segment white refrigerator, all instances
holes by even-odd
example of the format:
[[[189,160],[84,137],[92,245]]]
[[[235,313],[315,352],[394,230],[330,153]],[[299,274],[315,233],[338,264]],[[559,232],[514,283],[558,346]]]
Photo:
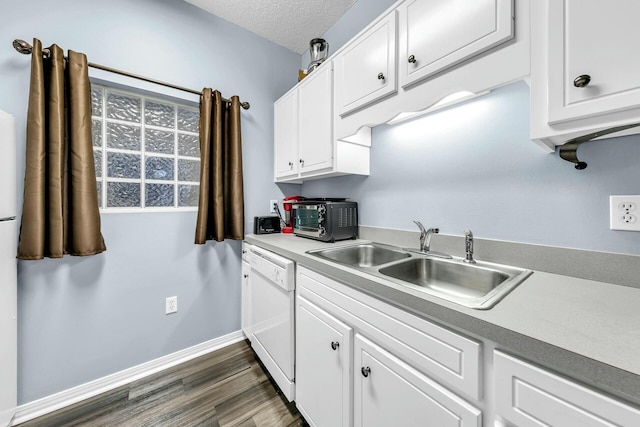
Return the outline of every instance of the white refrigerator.
[[[17,225],[16,214],[17,210],[16,189],[16,123],[14,117],[0,110],[0,427],[5,427],[10,424],[15,412],[17,404],[17,262],[16,258],[17,242]]]

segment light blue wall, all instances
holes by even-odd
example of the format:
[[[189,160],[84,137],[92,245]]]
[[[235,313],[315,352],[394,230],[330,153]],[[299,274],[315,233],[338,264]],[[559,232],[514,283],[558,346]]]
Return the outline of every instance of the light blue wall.
[[[19,262],[19,403],[24,403],[238,330],[240,325],[240,242],[229,242],[194,246],[195,212],[158,214],[102,214],[103,232],[108,249],[105,254],[92,257]],[[219,89],[226,97],[236,94],[251,103],[251,109],[243,112],[246,223],[249,227],[253,216],[266,213],[268,200],[299,192],[299,186],[273,185],[273,102],[296,83],[300,56],[227,22],[205,13],[183,1],[161,0],[84,0],[26,0],[3,3],[0,18],[0,108],[15,115],[18,121],[18,172],[20,205],[24,170],[24,134],[29,78],[29,57],[18,54],[11,46],[13,38],[40,38],[45,46],[56,43],[65,48],[87,53],[89,61],[197,89],[207,86]],[[165,297],[178,295],[178,314],[164,315]]]
[[[462,235],[464,229],[471,229],[476,237],[640,255],[640,233],[609,230],[609,194],[640,194],[640,135],[616,138],[584,144],[579,149],[579,157],[590,165],[581,172],[555,154],[547,154],[529,139],[529,88],[521,82],[498,89],[485,96],[461,105],[395,126],[382,125],[372,129],[371,172],[369,177],[352,176],[304,182],[303,191],[304,196],[349,197],[359,202],[361,225],[414,230],[413,220],[420,220],[427,226],[439,227],[442,234]]]

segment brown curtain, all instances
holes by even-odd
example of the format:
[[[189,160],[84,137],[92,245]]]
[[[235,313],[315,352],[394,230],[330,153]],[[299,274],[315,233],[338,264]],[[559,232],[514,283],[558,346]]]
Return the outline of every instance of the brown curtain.
[[[49,47],[50,56],[43,58],[41,41],[34,39],[32,56],[30,89],[27,122],[26,163],[23,208],[18,253],[18,259],[35,260],[46,257],[60,258],[65,254],[82,256],[97,254],[107,250],[101,233],[91,132],[91,98],[86,55],[69,50],[67,61],[61,48],[56,45]]]
[[[240,102],[237,96],[232,97],[229,103],[223,99],[220,92],[205,87],[200,98],[200,120],[199,124],[201,159],[201,164],[199,201],[195,239],[195,244],[203,244],[208,240],[222,241],[227,238],[241,241],[244,237],[244,216],[242,151],[240,113]]]

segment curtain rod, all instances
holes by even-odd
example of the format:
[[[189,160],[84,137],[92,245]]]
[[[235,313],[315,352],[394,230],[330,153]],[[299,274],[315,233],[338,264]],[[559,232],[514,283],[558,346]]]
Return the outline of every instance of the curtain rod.
[[[200,95],[202,91],[191,89],[165,82],[130,73],[94,63],[88,62],[88,66],[94,68],[121,75],[152,83],[190,93]],[[13,46],[18,52],[27,55],[32,53],[32,46],[26,41],[19,39],[15,39],[13,42]],[[240,103],[241,107],[247,111],[250,107],[250,103],[245,101]],[[50,55],[48,48],[43,48],[43,55],[48,56]],[[228,99],[223,98],[224,101],[229,102]]]

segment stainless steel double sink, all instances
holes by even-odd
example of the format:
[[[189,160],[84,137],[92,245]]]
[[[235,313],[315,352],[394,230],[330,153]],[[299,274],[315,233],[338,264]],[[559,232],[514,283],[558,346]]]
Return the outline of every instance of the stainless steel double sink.
[[[478,261],[474,264],[465,263],[459,258],[446,259],[385,244],[372,242],[338,247],[308,251],[309,254],[356,269],[410,288],[474,309],[489,309],[533,273],[529,270],[506,265]]]

